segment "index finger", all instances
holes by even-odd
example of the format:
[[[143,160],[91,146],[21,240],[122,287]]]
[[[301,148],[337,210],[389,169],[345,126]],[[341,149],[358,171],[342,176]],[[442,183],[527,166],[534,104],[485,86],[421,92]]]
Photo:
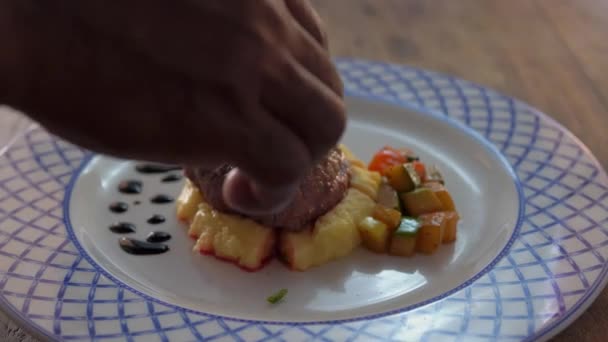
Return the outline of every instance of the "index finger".
[[[328,48],[328,44],[327,35],[322,23],[321,19],[308,0],[284,0],[287,6],[292,15],[307,32],[312,36],[327,50]]]

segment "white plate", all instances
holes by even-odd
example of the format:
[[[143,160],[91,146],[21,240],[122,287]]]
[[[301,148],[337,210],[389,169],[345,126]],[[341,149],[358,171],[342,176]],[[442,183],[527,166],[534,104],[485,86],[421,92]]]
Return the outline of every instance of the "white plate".
[[[304,273],[293,273],[276,261],[257,273],[245,273],[232,265],[190,252],[193,242],[186,237],[186,229],[175,221],[173,205],[153,205],[147,200],[156,193],[178,194],[180,183],[160,184],[160,176],[135,174],[132,162],[91,155],[34,127],[10,147],[0,161],[0,299],[6,310],[41,336],[58,339],[157,340],[284,340],[313,339],[336,340],[356,339],[430,340],[510,338],[516,340],[546,338],[556,333],[584,310],[606,283],[608,199],[606,174],[577,140],[545,116],[513,100],[474,85],[430,72],[404,67],[356,61],[339,62],[346,83],[350,122],[344,142],[366,161],[381,145],[412,146],[424,159],[441,166],[462,217],[457,244],[442,248],[437,255],[405,259],[374,255],[362,250],[344,259]],[[107,227],[118,220],[136,223],[140,239],[155,228],[171,232],[170,251],[164,255],[136,257],[119,250],[116,237]],[[120,195],[116,189],[119,180],[135,177],[144,181],[144,194],[132,196]],[[118,200],[142,201],[123,215],[109,213],[108,203]],[[279,288],[290,289],[285,302],[270,307],[264,299]],[[150,226],[144,221],[156,212],[170,218],[161,226]]]
[[[97,157],[86,166],[75,185],[69,200],[71,223],[78,241],[100,266],[122,282],[139,291],[171,304],[207,313],[250,320],[279,321],[316,321],[345,319],[373,315],[417,305],[437,296],[444,295],[473,277],[490,264],[507,244],[517,224],[520,201],[514,175],[505,161],[482,141],[446,122],[427,115],[405,112],[398,108],[351,99],[348,103],[350,123],[344,141],[367,160],[383,145],[409,146],[419,153],[423,160],[438,164],[444,172],[449,189],[453,192],[462,218],[459,237],[455,245],[444,246],[437,254],[431,257],[421,255],[408,259],[379,256],[363,251],[334,263],[303,273],[289,271],[277,260],[260,272],[248,273],[210,257],[202,257],[191,252],[194,242],[188,238],[185,227],[175,220],[175,204],[150,204],[149,198],[159,193],[177,196],[183,183],[161,183],[162,175],[143,176],[135,171],[135,163]],[[117,220],[135,223],[139,229],[134,236],[143,239],[154,229],[162,228],[175,238],[169,243],[172,252],[152,257],[133,256],[122,252],[117,242],[118,237],[106,228]],[[119,182],[131,179],[142,180],[144,191],[141,196],[123,195],[117,191]],[[119,216],[107,210],[108,204],[118,200],[132,202],[138,199],[142,204]],[[269,306],[264,298],[281,288],[289,289],[289,299],[277,307]],[[160,214],[171,219],[163,225],[152,226],[145,223],[153,214]],[[90,194],[96,194],[95,204],[91,205]]]

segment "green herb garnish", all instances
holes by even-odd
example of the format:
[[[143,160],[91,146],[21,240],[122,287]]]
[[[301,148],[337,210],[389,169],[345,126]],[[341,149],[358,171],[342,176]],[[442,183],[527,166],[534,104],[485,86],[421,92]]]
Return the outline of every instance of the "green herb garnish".
[[[268,297],[267,300],[270,304],[275,304],[281,301],[287,295],[288,291],[287,289],[282,289],[280,290],[274,294]]]

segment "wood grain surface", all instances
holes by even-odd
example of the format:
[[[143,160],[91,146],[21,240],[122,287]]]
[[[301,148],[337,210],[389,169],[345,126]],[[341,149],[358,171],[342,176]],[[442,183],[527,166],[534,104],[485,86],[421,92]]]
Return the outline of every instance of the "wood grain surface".
[[[599,159],[604,168],[608,167],[608,23],[608,1],[595,0],[381,0],[313,0],[328,28],[332,53],[337,56],[357,57],[412,65],[447,73],[487,86],[527,102],[556,119],[581,139]],[[607,341],[606,332],[608,325],[608,290],[605,290],[587,312],[553,340],[558,341]]]
[[[331,48],[334,55],[379,60],[416,66],[451,74],[495,89],[529,103],[555,118],[580,138],[598,158],[604,167],[608,167],[608,34],[608,1],[598,0],[343,0],[313,0],[328,28]],[[605,329],[608,325],[608,291],[604,291],[590,309],[557,337],[553,341],[607,341]],[[36,341],[0,312],[0,341],[15,342]],[[0,118],[0,143],[4,142],[21,126],[17,116],[2,114]]]

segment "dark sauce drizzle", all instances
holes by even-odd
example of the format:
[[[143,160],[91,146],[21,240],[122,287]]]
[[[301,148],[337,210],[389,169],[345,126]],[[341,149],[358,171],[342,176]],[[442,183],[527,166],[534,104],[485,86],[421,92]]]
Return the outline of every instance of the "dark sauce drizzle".
[[[145,241],[125,237],[119,238],[119,245],[126,253],[137,255],[147,255],[162,254],[169,250],[169,246],[161,243],[171,239],[171,234],[161,231],[150,232]],[[135,167],[136,171],[142,174],[157,174],[180,170],[183,168],[175,165],[151,164],[140,164]],[[143,190],[143,182],[136,180],[125,180],[120,183],[118,189],[122,194],[141,194]],[[125,234],[136,232],[136,226],[130,223],[123,222],[110,225],[110,231],[119,234]],[[165,204],[173,202],[175,198],[162,194],[151,197],[150,201],[155,204]],[[127,211],[129,207],[128,203],[120,202],[115,202],[110,205],[110,210],[115,213],[123,213]],[[183,178],[180,174],[175,173],[164,176],[160,181],[164,183],[177,182]],[[150,224],[160,224],[166,221],[164,216],[156,214],[151,217],[146,221]],[[132,205],[137,205],[141,204],[140,200],[135,200]]]
[[[131,238],[123,237],[119,239],[119,244],[122,249],[126,252],[130,254],[137,255],[152,255],[165,253],[169,250],[169,246],[162,244],[156,243],[152,243]]]
[[[147,236],[146,241],[150,243],[160,243],[165,242],[171,239],[171,235],[168,233],[161,231],[155,231],[153,232],[152,232]]]
[[[150,224],[159,224],[164,223],[166,219],[165,218],[164,216],[156,214],[157,215],[154,215],[146,221]]]
[[[111,225],[109,228],[113,233],[120,234],[124,234],[135,233],[136,231],[136,226],[133,224],[125,222],[122,222]]]
[[[127,203],[121,202],[115,202],[110,204],[109,208],[111,212],[119,214],[119,213],[123,213],[127,211],[129,207]]]
[[[183,168],[180,166],[173,165],[153,164],[138,164],[140,165],[136,165],[136,171],[143,174],[153,174],[164,173],[172,171],[180,170]]]
[[[177,174],[170,174],[161,179],[161,182],[166,183],[175,182],[181,180],[183,177],[181,175]]]
[[[143,184],[141,181],[135,180],[127,180],[120,183],[118,188],[121,193],[126,194],[139,194],[141,193],[143,188]]]
[[[156,204],[165,204],[173,202],[174,200],[173,198],[167,195],[161,194],[155,196],[150,199],[151,203]]]

